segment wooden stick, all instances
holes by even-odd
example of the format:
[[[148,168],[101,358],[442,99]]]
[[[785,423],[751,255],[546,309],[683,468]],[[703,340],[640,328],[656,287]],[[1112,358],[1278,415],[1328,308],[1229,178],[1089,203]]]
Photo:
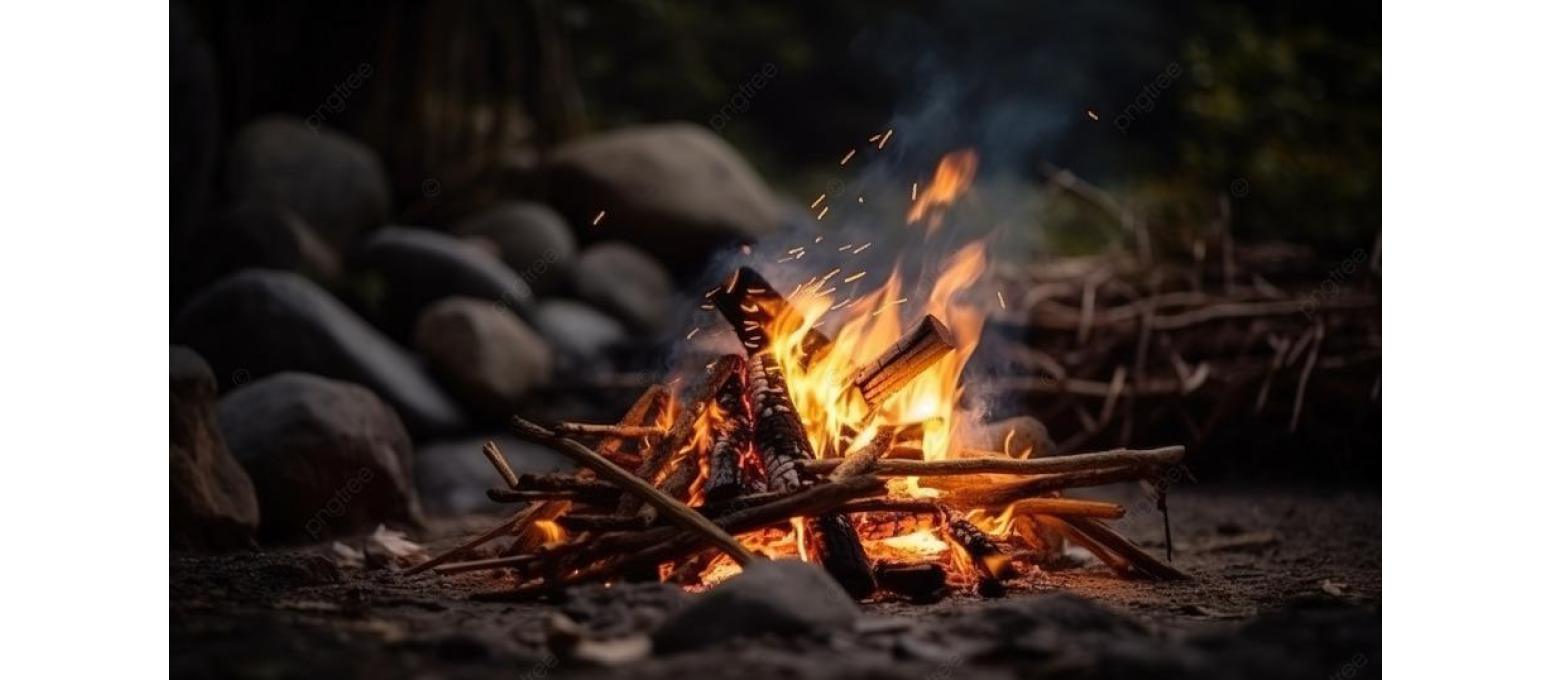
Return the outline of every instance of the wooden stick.
[[[879,477],[861,476],[835,482],[817,484],[769,503],[736,512],[716,520],[715,525],[726,532],[740,534],[787,522],[791,517],[808,517],[827,513],[849,500],[886,493],[886,485]],[[680,558],[704,545],[709,539],[705,533],[672,526],[667,526],[632,534],[606,534],[594,543],[604,543],[599,552],[624,555],[622,560],[596,563],[565,579],[566,584],[608,579],[613,575],[634,569]],[[521,588],[505,595],[492,595],[488,599],[504,599],[526,596]],[[616,537],[605,543],[606,537]]]
[[[857,371],[851,381],[852,386],[859,390],[867,404],[874,407],[881,403],[954,349],[954,343],[949,329],[933,316],[928,314],[914,327],[873,361]]]
[[[746,361],[745,366],[726,381],[715,397],[718,417],[710,452],[707,479],[705,486],[705,498],[707,502],[722,501],[742,494],[744,490],[741,462],[744,452],[750,444],[752,435],[750,418],[745,400],[746,384]]]
[[[531,505],[519,511],[510,518],[465,543],[436,556],[425,562],[406,570],[405,575],[410,576],[420,573],[446,562],[455,557],[494,539],[511,533],[533,521],[540,516],[546,504],[540,503]]]
[[[1133,466],[1093,469],[1038,476],[1025,480],[989,487],[950,490],[942,502],[952,507],[965,509],[978,508],[988,509],[999,508],[1014,502],[1056,491],[1072,488],[1098,486],[1117,482],[1143,479],[1157,474],[1159,469],[1152,467]]]
[[[946,476],[984,474],[1012,474],[1023,475],[1046,474],[1105,468],[1143,466],[1164,466],[1179,463],[1183,458],[1186,449],[1182,446],[1170,446],[1161,448],[1141,450],[1117,449],[1100,452],[1028,459],[1019,459],[993,455],[928,461],[891,458],[876,459],[874,473],[881,476]],[[798,467],[808,472],[833,474],[843,465],[839,459],[801,460]],[[967,450],[960,453],[968,454],[985,452]]]
[[[579,486],[573,489],[487,489],[487,497],[492,501],[498,503],[518,503],[534,501],[559,500],[581,502],[589,504],[609,503],[616,502],[621,492],[617,488],[594,483],[590,486]]]
[[[650,425],[634,425],[604,424],[573,422],[558,422],[551,428],[558,434],[569,436],[601,436],[634,439],[665,436],[668,431],[666,427]]]
[[[517,435],[535,442],[544,444],[569,457],[578,464],[593,470],[597,475],[640,497],[687,531],[700,535],[741,565],[746,565],[754,560],[755,556],[734,538],[719,527],[679,501],[663,494],[648,483],[637,477],[578,442],[558,435],[542,427],[518,417],[512,417],[512,428]]]
[[[483,454],[510,488],[516,488],[519,479],[509,465],[503,454],[493,440],[485,443],[482,448]]]
[[[1071,530],[1066,532],[1070,538],[1081,543],[1094,543],[1128,561],[1136,569],[1127,575],[1137,574],[1155,580],[1188,580],[1188,576],[1154,557],[1098,520],[1084,517],[1066,517],[1051,520],[1062,524]]]
[[[540,556],[533,554],[491,558],[443,564],[434,568],[438,574],[450,574],[510,567],[519,567],[531,563]]]
[[[891,446],[895,433],[894,427],[889,426],[883,426],[878,429],[873,439],[864,446],[846,456],[830,473],[830,478],[836,480],[870,473],[876,468],[878,459]]]
[[[709,377],[700,390],[679,412],[667,434],[648,451],[633,475],[649,484],[653,484],[667,464],[693,436],[695,424],[718,392],[722,384],[743,366],[743,359],[736,355],[725,355],[717,360],[711,368]],[[623,515],[633,514],[639,511],[644,497],[628,495],[621,498],[617,513]]]

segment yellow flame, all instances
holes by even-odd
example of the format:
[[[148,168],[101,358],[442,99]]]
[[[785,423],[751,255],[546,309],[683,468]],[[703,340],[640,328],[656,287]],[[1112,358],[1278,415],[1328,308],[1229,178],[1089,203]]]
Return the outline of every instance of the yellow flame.
[[[940,226],[944,209],[957,201],[969,188],[977,169],[977,155],[971,150],[959,150],[946,155],[940,160],[932,179],[912,205],[906,219],[912,225],[927,217],[928,235]]]

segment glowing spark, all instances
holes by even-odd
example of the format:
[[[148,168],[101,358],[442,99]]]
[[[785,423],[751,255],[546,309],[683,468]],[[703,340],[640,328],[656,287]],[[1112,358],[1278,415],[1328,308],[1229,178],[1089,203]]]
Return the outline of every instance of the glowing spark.
[[[831,287],[827,289],[816,293],[816,297],[821,297],[826,296],[834,292],[836,289],[835,287]]]
[[[820,212],[817,217],[817,220],[822,220],[829,210],[829,206],[825,206]]]
[[[852,254],[858,254],[869,248],[872,243],[868,242],[860,246],[855,249]]]
[[[912,202],[918,199],[918,182],[912,182],[911,199]]]
[[[878,143],[878,148],[881,149],[884,147],[891,137],[894,131],[890,128],[886,132]]]
[[[843,281],[845,283],[850,283],[860,279],[866,275],[866,271],[862,271],[845,278]]]
[[[856,151],[855,149],[851,149],[844,157],[840,162],[840,165],[843,166],[855,155]]]
[[[708,304],[703,304],[699,306],[700,309],[705,310],[714,310],[714,305],[707,303]]]
[[[784,263],[795,259],[797,258],[790,256],[777,259],[777,263]]]
[[[826,199],[826,194],[820,194],[820,196],[810,205],[810,209],[816,209],[818,205],[822,203]]]
[[[744,256],[751,255],[752,251],[752,247],[747,244],[743,244],[740,249]]]
[[[872,136],[868,140],[869,143],[874,143],[878,141],[882,136],[881,132]]]
[[[1003,310],[1007,308],[1007,306],[1002,292],[999,289],[997,292],[997,296],[1000,306]]]
[[[689,332],[686,336],[685,340],[691,340],[694,336],[700,332],[701,328],[697,327]]]
[[[823,235],[819,235],[814,238],[814,243],[820,243],[824,240],[824,236]]]
[[[832,270],[823,276],[821,280],[824,282],[836,275],[842,268],[837,267]]]
[[[604,218],[606,214],[606,210],[601,210],[595,217],[592,221],[592,226],[598,226],[599,224]]]
[[[839,252],[844,252],[852,248],[854,244],[847,244],[839,247],[837,250]]]
[[[802,247],[797,247],[787,251],[787,254],[794,255],[798,253],[803,251],[805,249]]]
[[[864,196],[858,195],[858,203],[860,203],[864,204]]]
[[[1089,107],[1085,111],[1086,115],[1092,120],[1097,122],[1099,120],[1099,116],[1095,109]]]

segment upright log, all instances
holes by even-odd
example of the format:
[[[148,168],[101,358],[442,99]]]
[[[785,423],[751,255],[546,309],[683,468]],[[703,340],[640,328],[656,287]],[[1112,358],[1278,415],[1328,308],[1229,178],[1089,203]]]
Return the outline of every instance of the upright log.
[[[985,596],[999,596],[1005,593],[1004,579],[1016,575],[1011,566],[1011,559],[986,534],[960,513],[948,510],[947,535],[965,551],[979,575],[978,591]]]
[[[790,399],[783,376],[773,354],[766,352],[752,357],[749,362],[750,398],[754,421],[754,445],[763,463],[769,488],[773,491],[785,491],[811,484],[811,478],[801,474],[797,468],[798,461],[814,458],[810,443]],[[832,513],[819,516],[807,524],[815,536],[820,560],[827,570],[854,598],[863,598],[876,590],[876,582],[863,547],[848,517]]]
[[[755,270],[743,266],[735,272],[730,280],[712,294],[712,302],[732,327],[751,357],[769,348],[769,332],[777,320],[791,310],[789,302]],[[831,340],[819,331],[809,330],[802,340],[802,353],[805,360],[821,355],[832,345]]]

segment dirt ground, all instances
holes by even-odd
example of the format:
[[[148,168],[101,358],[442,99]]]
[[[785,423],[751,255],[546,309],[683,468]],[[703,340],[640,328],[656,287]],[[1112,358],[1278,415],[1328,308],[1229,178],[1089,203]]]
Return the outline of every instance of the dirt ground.
[[[1121,580],[1096,563],[1037,574],[1021,581],[1007,598],[989,600],[965,593],[926,606],[890,601],[864,603],[867,624],[856,634],[797,640],[747,640],[610,667],[550,654],[545,626],[556,610],[564,612],[596,631],[620,634],[647,630],[685,597],[663,585],[583,589],[554,604],[473,602],[466,595],[481,585],[475,576],[404,578],[390,569],[341,569],[321,546],[212,556],[174,554],[171,559],[171,673],[178,677],[481,677],[499,674],[524,678],[721,676],[764,677],[897,677],[938,680],[960,677],[1353,677],[1381,675],[1381,503],[1377,491],[1316,492],[1307,490],[1192,487],[1175,491],[1170,498],[1176,565],[1193,578],[1180,584]],[[1161,517],[1137,498],[1123,498],[1133,510],[1115,527],[1158,554],[1164,549]],[[480,518],[434,525],[421,537],[439,548],[492,520]]]

